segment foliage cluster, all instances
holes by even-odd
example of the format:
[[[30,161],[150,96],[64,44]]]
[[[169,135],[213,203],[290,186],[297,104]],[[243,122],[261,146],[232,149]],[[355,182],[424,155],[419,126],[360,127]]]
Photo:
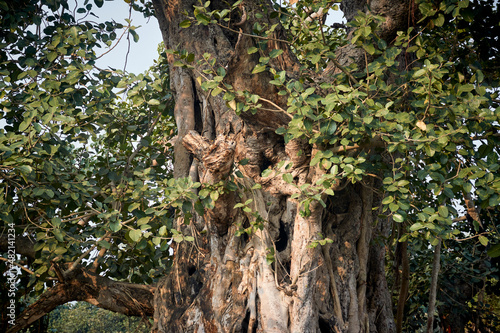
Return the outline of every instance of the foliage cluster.
[[[118,33],[138,36],[129,21],[127,26],[113,21],[97,23],[85,18],[92,13],[92,2],[71,9],[66,1],[25,1],[18,5],[1,1],[0,76],[2,128],[0,132],[0,219],[7,225],[14,226],[19,237],[27,237],[35,241],[36,260],[28,262],[29,282],[23,286],[38,292],[51,285],[55,277],[51,262],[70,262],[91,265],[97,251],[106,249],[110,261],[98,257],[97,272],[104,271],[118,279],[130,279],[142,282],[151,282],[153,277],[163,273],[170,259],[161,253],[167,246],[169,234],[165,227],[172,214],[163,204],[165,185],[171,177],[170,148],[168,141],[176,132],[172,116],[172,97],[169,90],[166,59],[160,56],[156,65],[143,75],[128,74],[116,69],[101,69],[95,65],[98,58],[119,40]],[[145,240],[152,232],[161,236],[152,243]],[[145,210],[154,204],[154,213]],[[95,1],[96,6],[101,7],[104,1]]]
[[[48,332],[53,333],[99,333],[103,332],[116,333],[123,333],[130,332],[145,333],[150,332],[150,328],[142,322],[140,318],[127,317],[127,316],[98,308],[85,302],[77,302],[77,303],[60,306],[50,314],[50,319],[48,327]]]
[[[487,58],[475,51],[483,47],[484,40],[473,38],[475,32],[471,12],[480,7],[491,8],[482,2],[469,9],[469,1],[445,1],[437,5],[424,1],[419,4],[421,24],[398,33],[391,45],[379,37],[378,28],[385,18],[361,13],[348,26],[354,37],[348,42],[363,49],[366,66],[362,71],[354,61],[347,69],[335,64],[340,69],[329,82],[314,81],[311,70],[321,70],[329,63],[335,63],[335,48],[346,43],[342,34],[321,31],[321,25],[314,23],[300,34],[287,23],[294,16],[304,25],[312,7],[300,2],[293,8],[284,9],[278,6],[269,16],[280,17],[291,31],[289,44],[307,46],[295,48],[303,64],[299,78],[288,77],[285,71],[278,72],[270,64],[270,60],[282,54],[282,50],[268,48],[266,40],[275,31],[277,24],[254,27],[254,32],[263,42],[247,50],[249,54],[258,52],[261,60],[252,73],[268,71],[275,75],[271,83],[281,89],[280,94],[288,97],[288,113],[294,117],[287,127],[276,130],[288,142],[295,139],[305,139],[320,151],[311,159],[311,166],[320,165],[328,172],[315,184],[308,184],[305,200],[321,200],[319,194],[335,195],[331,185],[339,181],[362,182],[368,176],[382,180],[384,197],[381,213],[399,223],[406,222],[411,226],[410,231],[422,234],[435,245],[438,238],[451,239],[458,231],[454,229],[454,219],[461,215],[459,207],[466,207],[465,194],[473,194],[478,206],[488,211],[500,204],[498,170],[498,122],[499,116],[497,68],[488,66],[495,59]],[[195,55],[167,49],[180,58],[174,65],[190,68],[205,68],[200,74],[203,88],[215,95],[223,93],[228,105],[238,112],[255,112],[262,104],[262,98],[245,91],[237,91],[224,82],[225,70],[210,54],[205,54],[194,67]],[[195,8],[194,16],[180,24],[187,28],[192,24],[216,24],[223,27],[229,11],[208,11],[209,1]],[[283,179],[289,183],[295,182],[289,173],[283,173]],[[313,7],[328,7],[327,2],[315,1]],[[480,237],[481,244],[487,245],[488,238]],[[241,2],[235,2],[232,10],[236,10]],[[461,57],[468,54],[466,64]],[[262,176],[271,175],[267,169]],[[477,223],[475,232],[480,231]]]

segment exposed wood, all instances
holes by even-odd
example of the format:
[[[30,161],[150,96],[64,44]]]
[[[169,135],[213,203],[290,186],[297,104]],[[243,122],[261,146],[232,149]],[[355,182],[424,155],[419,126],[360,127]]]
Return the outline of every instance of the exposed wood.
[[[472,198],[472,197],[470,193],[464,193],[464,201],[466,206],[467,212],[468,215],[482,227],[481,219],[480,218],[478,209],[476,207],[475,202]]]

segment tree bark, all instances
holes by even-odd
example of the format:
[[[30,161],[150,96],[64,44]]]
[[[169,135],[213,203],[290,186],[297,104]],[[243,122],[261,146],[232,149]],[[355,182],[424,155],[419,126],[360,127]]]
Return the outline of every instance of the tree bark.
[[[273,79],[268,72],[250,73],[258,62],[259,54],[248,54],[247,49],[257,42],[250,36],[254,22],[278,24],[267,15],[255,16],[266,5],[268,13],[272,10],[268,2],[247,0],[226,29],[216,25],[192,25],[188,28],[180,28],[180,23],[186,19],[183,12],[193,16],[193,5],[199,5],[196,0],[180,1],[153,0],[166,49],[184,50],[195,55],[195,62],[208,52],[227,73],[223,81],[238,90],[260,95],[263,106],[255,114],[243,113],[239,116],[227,106],[221,95],[214,96],[202,89],[197,79],[205,68],[201,64],[188,69],[171,66],[170,76],[177,103],[175,114],[179,130],[175,151],[175,177],[189,177],[213,185],[231,175],[234,164],[247,157],[249,163],[237,166],[245,178],[237,182],[247,190],[240,193],[226,191],[217,200],[214,209],[201,216],[195,214],[189,227],[179,217],[176,227],[184,233],[195,237],[194,243],[183,242],[174,247],[175,258],[171,273],[158,283],[155,298],[155,332],[396,332],[385,274],[385,247],[374,240],[388,235],[388,220],[379,220],[374,207],[378,207],[382,198],[373,190],[379,185],[370,180],[336,189],[335,198],[326,198],[326,208],[314,201],[310,204],[310,214],[304,217],[299,213],[303,208],[291,195],[298,192],[296,187],[317,180],[323,170],[308,165],[318,148],[300,140],[286,141],[274,131],[291,120],[286,111],[286,100],[269,81]],[[371,10],[386,17],[382,35],[390,41],[398,29],[406,29],[408,23],[409,1],[371,1]],[[274,48],[285,51],[270,64],[278,71],[284,70],[293,77],[300,66],[286,43],[281,42],[285,34],[278,28],[268,42],[268,52]],[[247,236],[235,236],[239,226],[247,227],[255,223],[255,215],[233,208],[235,204],[252,199],[251,208],[262,218],[264,227]],[[294,186],[283,181],[279,175],[261,176],[263,170],[283,160],[293,162]],[[338,64],[345,65],[360,59],[360,50],[349,48],[338,53]],[[366,11],[366,3],[362,1],[344,1],[342,5],[349,21],[358,10]],[[309,246],[319,239],[321,233],[335,241],[322,248]],[[221,1],[212,1],[209,10],[220,9],[229,4]],[[266,257],[274,252],[275,261],[268,265]],[[261,184],[261,189],[250,189],[255,184]],[[328,69],[321,79],[328,79]],[[174,56],[168,59],[173,64]]]
[[[431,277],[431,281],[429,297],[429,302],[427,314],[427,333],[432,333],[434,330],[434,325],[433,327],[435,309],[437,294],[438,276],[439,278],[440,262],[441,239],[439,239],[438,243],[435,247],[434,252],[433,263]]]

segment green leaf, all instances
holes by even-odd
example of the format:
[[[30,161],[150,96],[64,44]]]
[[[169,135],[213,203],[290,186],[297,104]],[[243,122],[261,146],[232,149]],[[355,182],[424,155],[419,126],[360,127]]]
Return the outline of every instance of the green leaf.
[[[283,53],[283,50],[281,49],[274,49],[269,53],[269,57],[272,58],[273,58],[277,57]]]
[[[147,104],[155,106],[156,105],[160,105],[160,101],[156,99],[152,99],[148,100]]]
[[[114,221],[109,223],[109,227],[111,231],[115,232],[119,231],[122,227],[121,223],[118,221]]]
[[[252,74],[256,74],[262,72],[266,70],[266,66],[265,65],[257,64],[253,70],[252,69]]]
[[[223,89],[219,87],[217,87],[213,89],[211,93],[211,95],[215,97],[216,96],[222,92],[223,92]]]
[[[31,173],[32,171],[32,170],[31,166],[27,165],[20,165],[22,166],[18,166],[17,169],[22,173],[27,175]]]
[[[264,178],[268,177],[272,173],[272,169],[268,168],[263,171],[261,176]]]
[[[437,18],[435,19],[434,20],[434,24],[439,27],[443,25],[445,21],[444,15],[443,14],[439,14]]]
[[[393,220],[396,222],[400,223],[404,221],[404,219],[402,215],[397,213],[393,215]]]
[[[480,235],[482,236],[479,236],[478,238],[480,242],[483,246],[487,246],[488,244],[488,238],[484,236]]]
[[[424,226],[422,223],[418,222],[414,224],[410,227],[410,231],[416,231],[421,229],[425,227]]]
[[[75,39],[77,38],[78,34],[78,30],[76,26],[72,26],[69,30],[69,34]]]
[[[183,21],[179,24],[179,27],[183,28],[187,28],[191,26],[191,21],[188,19],[187,19]]]
[[[374,54],[376,50],[373,44],[363,44],[363,49],[368,53],[371,55],[373,55]]]
[[[322,158],[323,156],[324,155],[320,152],[317,152],[311,160],[310,162],[310,166],[314,166],[318,164]]]
[[[438,209],[439,215],[446,218],[447,216],[448,218],[449,211],[448,213],[448,208],[445,206],[440,206]]]
[[[137,202],[132,204],[128,207],[128,211],[131,212],[136,209],[141,205],[141,204]]]
[[[387,205],[391,203],[392,201],[393,203],[394,197],[392,196],[387,196],[382,200],[382,204]]]
[[[203,216],[205,212],[203,204],[199,201],[196,201],[194,204],[194,208],[197,213],[201,216]]]
[[[414,78],[417,78],[424,75],[426,73],[426,69],[424,68],[417,70],[413,75]]]
[[[287,173],[286,173],[282,175],[283,180],[288,183],[291,184],[293,181],[293,176],[291,174]]]
[[[371,116],[367,116],[363,118],[363,122],[367,124],[369,124],[373,121],[373,117]]]
[[[19,126],[19,131],[22,132],[26,130],[29,126],[31,123],[32,119],[30,118],[26,119],[24,119]]]
[[[50,62],[52,62],[58,57],[58,53],[56,52],[50,52],[47,56],[47,60]]]
[[[104,248],[109,249],[111,248],[111,244],[107,241],[106,240],[102,240],[98,242],[99,246],[103,247]]]
[[[61,218],[57,217],[53,217],[55,218],[52,218],[51,222],[54,227],[57,228],[60,226],[62,221],[61,222]]]
[[[195,15],[195,17],[199,23],[203,24],[204,25],[208,25],[210,23],[210,19],[205,15],[201,13],[199,13]]]
[[[128,232],[129,237],[133,242],[137,242],[141,239],[142,235],[142,231],[140,230],[132,229],[134,230],[129,230],[129,234]]]
[[[335,122],[339,123],[343,121],[343,119],[342,115],[337,113],[338,114],[334,114],[332,117],[332,118]]]
[[[247,49],[247,53],[250,54],[252,54],[258,52],[259,49],[256,47],[251,47]]]
[[[139,36],[135,30],[131,28],[130,30],[129,28],[129,33],[133,36],[133,40],[136,44],[139,40]]]
[[[60,242],[64,242],[64,232],[60,229],[55,229],[54,228],[53,233],[56,239]]]
[[[151,217],[150,216],[146,216],[146,217],[141,218],[137,221],[137,225],[139,226],[147,223],[151,220]]]
[[[496,258],[500,256],[500,244],[495,244],[497,245],[493,245],[487,252],[488,256],[492,258]]]

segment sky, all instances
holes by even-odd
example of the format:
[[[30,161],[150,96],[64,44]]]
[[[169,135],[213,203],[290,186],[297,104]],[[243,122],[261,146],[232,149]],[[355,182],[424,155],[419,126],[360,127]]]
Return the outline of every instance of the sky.
[[[161,33],[156,18],[144,18],[143,14],[132,10],[131,15],[131,24],[136,27],[136,31],[139,36],[139,40],[136,44],[130,35],[130,50],[127,61],[126,70],[129,72],[138,74],[143,72],[153,65],[158,55],[157,48],[162,39]],[[127,26],[126,18],[129,19],[129,5],[122,0],[117,0],[113,1],[106,1],[101,9],[93,8],[93,12],[99,17],[99,21],[105,21],[114,20]],[[117,46],[110,52],[106,54],[99,60],[98,65],[101,68],[111,67],[117,69],[123,69],[125,64],[128,47],[128,43],[125,35]],[[101,53],[97,52],[99,55],[107,51],[101,48]],[[117,32],[117,36],[121,35]]]
[[[143,14],[132,10],[131,17],[133,26],[140,27],[135,30],[139,36],[139,40],[136,44],[130,37],[130,51],[128,56],[126,70],[132,73],[138,74],[145,71],[154,64],[154,60],[158,57],[157,48],[158,44],[162,41],[161,33],[156,18],[145,19]],[[129,16],[129,6],[122,0],[116,0],[112,1],[105,1],[103,8],[93,8],[100,21],[112,20],[127,25],[126,20]],[[128,43],[124,36],[119,44],[113,50],[102,57],[97,64],[100,68],[105,68],[110,67],[123,70],[125,64],[128,47]],[[342,22],[343,15],[341,11],[332,11],[327,20],[327,25],[336,22]],[[102,54],[107,50],[101,49]]]

